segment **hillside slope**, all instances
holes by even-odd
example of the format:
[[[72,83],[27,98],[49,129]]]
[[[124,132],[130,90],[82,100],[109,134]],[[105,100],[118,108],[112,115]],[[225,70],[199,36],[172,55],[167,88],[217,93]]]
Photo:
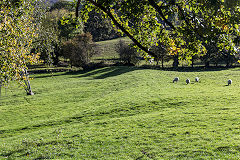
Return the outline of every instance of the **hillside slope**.
[[[239,89],[240,81],[239,68],[227,70],[186,72],[152,70],[133,67],[107,67],[90,71],[70,72],[71,73],[37,74],[33,75],[32,88],[36,94],[32,96],[25,96],[24,90],[13,86],[2,93],[0,109],[0,159],[238,159],[240,155],[239,123],[240,105]],[[181,79],[178,83],[172,83],[173,78],[177,76]],[[233,80],[232,86],[226,86],[229,77]],[[185,78],[189,78],[193,81],[189,85],[185,84]],[[196,76],[200,77],[200,83],[193,82]]]

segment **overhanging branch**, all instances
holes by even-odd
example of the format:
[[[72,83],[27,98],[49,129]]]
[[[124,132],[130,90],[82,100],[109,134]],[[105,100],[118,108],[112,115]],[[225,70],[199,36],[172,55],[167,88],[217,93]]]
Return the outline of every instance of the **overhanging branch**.
[[[149,0],[149,4],[156,10],[163,19],[165,23],[171,27],[171,28],[175,30],[175,28],[173,24],[167,20],[163,14],[162,9],[154,0]]]
[[[195,32],[197,36],[198,36],[202,39],[204,39],[204,37],[198,33],[198,31],[193,27],[188,19],[184,14],[184,12],[182,8],[177,4],[178,10],[179,10],[181,15],[189,28],[194,32]]]
[[[77,0],[76,9],[75,14],[77,18],[78,16],[78,11],[80,4],[81,0]]]
[[[132,40],[138,47],[147,53],[152,56],[155,56],[155,53],[149,50],[147,49],[149,48],[144,47],[138,40],[134,38],[134,36],[129,33],[122,25],[118,22],[110,11],[110,10],[106,8],[100,4],[99,4],[93,0],[88,0],[88,1],[108,15],[108,16],[118,28]],[[76,8],[76,17],[78,16],[77,11],[78,13],[78,8]],[[80,1],[82,0],[78,0],[78,2],[77,6],[79,7]]]

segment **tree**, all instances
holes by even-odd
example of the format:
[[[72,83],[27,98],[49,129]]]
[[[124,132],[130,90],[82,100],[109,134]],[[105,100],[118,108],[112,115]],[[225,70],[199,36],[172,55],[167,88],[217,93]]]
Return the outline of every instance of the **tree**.
[[[221,53],[223,58],[223,62],[224,60],[226,64],[226,67],[231,67],[235,61],[236,63],[237,61],[237,59],[234,54],[230,54],[230,52],[226,50],[223,50]]]
[[[96,44],[92,41],[92,37],[90,33],[84,33],[82,34],[76,35],[73,39],[69,40],[64,43],[63,44],[62,51],[62,55],[70,60],[71,66],[75,66],[85,68],[87,68],[90,61],[90,58],[94,55],[98,53],[98,51],[96,47]]]
[[[119,35],[112,25],[110,20],[109,19],[109,18],[104,17],[103,14],[95,12],[94,10],[89,13],[89,17],[87,21],[84,25],[84,32],[89,32],[91,33],[93,37],[93,41],[100,41],[107,40],[120,37],[120,33]]]
[[[159,62],[160,61],[161,61],[161,65],[163,69],[164,67],[164,63],[165,61],[169,61],[170,59],[170,57],[166,48],[168,48],[162,43],[161,43],[157,46],[153,46],[151,49],[153,53],[154,51],[155,55],[154,59],[156,62],[158,66]]]
[[[41,23],[36,23],[37,25],[38,30],[37,31],[39,36],[38,37],[36,41],[39,43],[34,43],[34,51],[37,51],[41,53],[40,57],[46,64],[51,65],[53,64],[56,65],[58,64],[60,55],[60,50],[63,42],[68,40],[69,39],[74,37],[75,35],[83,32],[83,26],[80,19],[73,19],[71,14],[72,13],[65,9],[54,9],[53,11],[52,7],[49,12],[50,7],[44,3],[40,2],[35,10],[36,19]],[[66,2],[67,4],[71,2]]]
[[[68,1],[60,0],[54,3],[53,4],[52,6],[51,4],[50,11],[51,11],[64,9],[69,11],[70,12],[74,11],[74,4]]]
[[[11,0],[13,1],[6,0],[2,0],[0,3],[0,66],[1,70],[0,73],[0,77],[1,85],[7,85],[9,81],[13,80],[17,81],[25,87],[27,94],[33,94],[30,85],[27,72],[27,65],[38,61],[39,55],[37,54],[31,54],[30,51],[32,47],[32,43],[37,36],[35,26],[33,22],[34,18],[33,17],[34,8],[33,3],[34,5],[35,0]],[[27,83],[27,87],[24,83]]]
[[[234,48],[235,44],[233,39],[240,35],[239,25],[240,9],[239,10],[240,1],[230,0],[150,0],[138,0],[134,1],[130,0],[121,0],[117,1],[113,0],[77,0],[76,7],[76,16],[78,17],[79,14],[78,9],[80,9],[80,14],[83,18],[87,18],[87,13],[93,9],[103,12],[107,16],[111,19],[113,24],[123,33],[131,39],[138,47],[146,53],[154,57],[157,55],[150,50],[151,46],[157,45],[158,35],[164,35],[165,40],[169,46],[169,50],[175,50],[179,48],[178,52],[175,54],[191,57],[196,54],[206,53],[206,44],[214,37],[218,36],[216,43],[220,50],[226,49],[234,53]]]
[[[56,19],[52,13],[53,12],[49,12],[50,4],[45,1],[47,0],[42,0],[44,1],[36,1],[35,4],[34,15],[34,20],[35,28],[37,28],[36,32],[38,35],[33,43],[33,47],[31,51],[35,53],[40,52],[41,53],[40,58],[43,62],[48,64],[52,64],[52,60],[56,60],[54,53],[56,49],[60,42],[59,38],[59,32],[57,24]]]
[[[60,38],[65,39],[63,40],[68,40],[74,37],[75,37],[75,35],[81,34],[83,31],[83,25],[80,19],[81,18],[73,18],[73,16],[71,13],[70,15],[61,17],[58,21],[58,28],[60,32]]]
[[[134,66],[135,65],[139,62],[139,58],[136,48],[135,48],[132,46],[128,44],[124,41],[122,40],[118,40],[120,41],[116,44],[115,49],[116,51],[119,55],[120,59],[124,65]]]

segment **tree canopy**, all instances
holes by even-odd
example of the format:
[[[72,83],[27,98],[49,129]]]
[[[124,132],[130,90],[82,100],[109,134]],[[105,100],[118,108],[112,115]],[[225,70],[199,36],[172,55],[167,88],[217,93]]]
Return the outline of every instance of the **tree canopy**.
[[[214,43],[219,51],[226,50],[232,53],[236,52],[236,46],[239,42],[240,32],[240,24],[239,20],[240,14],[240,1],[232,0],[133,0],[76,0],[76,17],[80,16],[84,19],[88,19],[88,12],[95,10],[102,12],[111,19],[113,24],[123,33],[131,39],[136,45],[140,49],[151,56],[156,56],[156,54],[150,50],[152,46],[157,46],[161,43],[167,44],[167,48],[170,54],[175,54],[184,55],[184,57],[190,57],[196,54],[205,54],[207,51],[207,46]]]
[[[12,80],[16,80],[23,84],[22,79],[23,78],[22,74],[27,70],[27,64],[36,62],[40,56],[37,54],[31,54],[30,51],[33,41],[37,37],[35,24],[33,22],[34,20],[33,15],[34,9],[33,4],[33,0],[29,1],[23,0],[14,1],[2,0],[0,3],[0,69],[1,67],[0,74],[0,83],[5,84]]]

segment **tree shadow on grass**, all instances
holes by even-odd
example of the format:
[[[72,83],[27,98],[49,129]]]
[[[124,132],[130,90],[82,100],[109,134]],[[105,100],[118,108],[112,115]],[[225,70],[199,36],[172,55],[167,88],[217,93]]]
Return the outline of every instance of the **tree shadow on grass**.
[[[111,77],[113,77],[123,74],[134,71],[134,70],[138,70],[142,68],[134,67],[119,66],[117,67],[107,67],[103,68],[90,71],[80,75],[77,77],[91,77],[92,75],[93,79],[103,79]]]
[[[46,73],[42,74],[41,73],[35,76],[32,76],[36,79],[43,78],[56,77],[60,76],[67,75],[75,77],[76,76],[80,78],[81,77],[91,77],[94,79],[105,79],[105,78],[117,76],[122,74],[136,70],[139,70],[144,68],[140,68],[131,66],[112,66],[110,67],[104,67],[96,69],[90,69],[84,70],[72,71],[60,73],[55,74],[54,72],[47,74]]]
[[[54,73],[56,72],[47,72],[50,74],[44,74],[38,73],[38,75],[34,76],[33,77],[37,79],[39,78],[58,77],[56,76],[68,75],[82,77],[91,77],[91,75],[93,79],[105,79],[105,78],[117,76],[122,74],[136,70],[140,70],[149,69],[167,71],[186,72],[200,72],[219,71],[226,70],[230,69],[230,68],[222,67],[211,67],[207,68],[203,67],[193,67],[195,68],[189,67],[181,67],[175,68],[171,67],[167,68],[163,68],[163,69],[158,66],[143,66],[139,67],[129,66],[110,66],[108,67],[103,67],[99,68],[74,71],[63,72],[56,74]],[[236,68],[234,67],[230,67],[232,68]]]
[[[224,67],[213,67],[215,66],[207,67],[201,66],[199,67],[180,67],[176,68],[172,67],[162,69],[160,70],[169,71],[186,72],[205,72],[218,71],[227,70],[232,68],[236,68],[234,67],[228,67],[230,68]]]

